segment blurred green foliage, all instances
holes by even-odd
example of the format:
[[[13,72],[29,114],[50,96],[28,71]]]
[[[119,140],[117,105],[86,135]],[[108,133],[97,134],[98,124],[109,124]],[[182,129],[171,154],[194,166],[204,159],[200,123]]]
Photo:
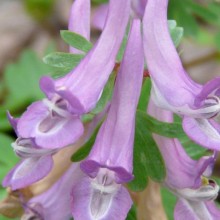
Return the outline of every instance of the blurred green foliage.
[[[212,0],[208,1],[203,1],[203,4],[198,2],[194,0],[170,0],[169,3],[168,17],[177,21],[178,25],[184,28],[184,35],[193,39],[201,44],[211,45],[215,47],[220,51],[220,2]]]
[[[23,0],[25,7],[28,13],[35,19],[39,21],[43,21],[50,17],[52,13],[54,8],[55,0]]]
[[[0,132],[11,129],[6,116],[6,110],[10,110],[11,114],[15,116],[21,114],[30,103],[36,100],[43,98],[44,96],[39,87],[39,80],[42,75],[47,75],[50,71],[50,67],[43,63],[41,59],[36,55],[36,53],[30,50],[26,50],[22,52],[22,53],[18,61],[14,63],[8,65],[5,70],[3,75],[3,79],[0,84],[2,89],[4,92],[0,93],[0,98],[2,106],[0,110]]]

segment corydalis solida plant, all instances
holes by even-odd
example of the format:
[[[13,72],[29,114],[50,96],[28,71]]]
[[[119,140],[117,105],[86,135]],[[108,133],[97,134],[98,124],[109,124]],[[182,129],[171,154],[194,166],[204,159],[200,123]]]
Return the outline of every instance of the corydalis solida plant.
[[[100,129],[93,147],[88,156],[81,164],[82,173],[77,165],[64,174],[51,189],[40,196],[32,199],[26,207],[26,214],[34,214],[33,210],[43,212],[37,217],[48,219],[61,219],[69,217],[71,211],[75,219],[125,219],[132,202],[128,193],[122,184],[128,182],[133,178],[132,171],[132,162],[134,127],[135,112],[139,93],[143,70],[142,37],[140,33],[140,22],[132,17],[133,23],[122,64],[116,82],[113,96],[108,114]],[[34,140],[33,145],[28,144],[24,145],[34,154],[31,149],[51,150],[61,148],[76,141],[83,132],[83,125],[80,116],[91,111],[95,106],[107,80],[114,67],[116,56],[124,34],[131,7],[133,10],[132,14],[137,13],[137,17],[142,17],[146,1],[124,1],[111,0],[108,8],[108,12],[101,36],[93,48],[85,57],[75,69],[65,76],[56,80],[49,77],[43,77],[40,82],[41,88],[47,96],[45,100],[33,103],[17,122],[16,128],[19,138]],[[176,163],[175,172],[171,172],[171,166],[167,161],[167,154],[162,152],[167,170],[167,177],[164,183],[180,198],[181,202],[192,204],[193,197],[191,195],[197,190],[198,194],[201,186],[200,177],[212,158],[202,158],[198,162],[192,161],[183,154],[179,159],[189,163]],[[88,25],[90,6],[90,1],[78,1],[74,3],[72,11],[76,19],[68,26],[71,31],[77,26],[75,31],[82,34],[85,38],[89,39]],[[153,59],[158,58],[153,52],[159,52],[157,44],[165,42],[149,42],[146,36],[144,43],[153,56],[152,60],[146,55],[151,75],[156,71],[155,76],[161,74],[156,64],[152,67]],[[153,15],[157,5],[163,5],[164,1],[148,1],[144,24],[144,30],[151,30],[152,26],[148,27],[149,23],[154,23]],[[166,15],[166,6],[158,7],[160,15],[156,21],[161,22],[166,28],[167,24]],[[170,153],[174,153],[173,159],[176,152],[181,151],[177,141],[171,140]],[[65,206],[60,206],[59,215],[53,214],[52,207],[57,207],[59,201],[56,196],[60,196]],[[155,32],[145,34],[149,39],[164,36],[158,30],[157,35],[151,36]],[[205,185],[205,190],[209,187],[216,194],[217,186],[210,183]],[[187,175],[188,164],[191,169],[196,164],[194,172]],[[80,53],[75,48],[70,48],[71,53]],[[159,60],[159,65],[165,65],[163,60]],[[65,209],[71,203],[72,209]],[[49,200],[55,192],[54,200]],[[18,141],[17,147],[24,142]],[[166,146],[166,140],[160,141]],[[157,115],[157,119],[164,120]],[[173,180],[178,176],[177,182]],[[147,17],[148,12],[152,17]],[[82,25],[80,23],[82,13]],[[182,77],[179,81],[185,81]],[[62,187],[64,183],[68,187]],[[205,203],[206,208],[210,206]],[[42,207],[39,211],[37,207]]]

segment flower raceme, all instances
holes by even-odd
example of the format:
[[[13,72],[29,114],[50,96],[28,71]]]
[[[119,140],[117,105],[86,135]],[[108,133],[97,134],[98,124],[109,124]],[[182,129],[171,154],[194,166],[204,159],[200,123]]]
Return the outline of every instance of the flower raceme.
[[[110,108],[106,119],[99,130],[95,143],[88,157],[79,165],[86,175],[74,188],[72,194],[73,201],[72,204],[72,211],[74,219],[79,220],[88,219],[116,219],[125,219],[128,212],[131,206],[132,202],[129,194],[122,184],[132,180],[133,144],[134,140],[135,114],[141,87],[143,74],[143,70],[144,66],[140,20],[134,20],[132,24],[130,33],[123,60],[117,77],[113,96]],[[86,211],[82,213],[82,209]]]
[[[75,69],[65,76],[56,80],[46,76],[41,78],[40,83],[41,90],[46,94],[47,99],[33,103],[21,117],[18,123],[17,129],[20,136],[27,138],[34,138],[37,145],[46,148],[61,148],[74,142],[83,134],[83,125],[80,120],[80,116],[88,112],[94,108],[101,94],[105,84],[114,67],[115,59],[125,32],[126,26],[128,21],[130,5],[130,1],[125,0],[119,1],[111,0],[109,6],[108,14],[105,25],[100,37],[95,45]],[[86,28],[79,28],[83,32]],[[86,5],[90,1],[84,1]]]
[[[212,80],[203,86],[192,81],[182,66],[180,59],[170,36],[167,23],[167,12],[168,0],[148,0],[143,21],[143,26],[144,48],[146,60],[150,75],[152,79],[153,89],[153,100],[158,106],[176,113],[183,116],[183,127],[185,131],[194,141],[207,148],[219,150],[220,138],[220,128],[218,123],[213,120],[218,114],[220,111],[219,87],[220,79],[219,77]]]
[[[178,200],[174,212],[174,218],[177,220],[183,220],[188,219],[192,220],[196,219],[207,220],[218,220],[220,217],[220,210],[217,209],[213,201],[218,196],[219,186],[212,180],[207,179],[205,176],[211,176],[212,170],[216,157],[216,153],[210,156],[205,156],[201,158],[197,161],[193,160],[188,156],[178,140],[164,137],[155,134],[154,138],[161,152],[165,162],[167,174],[164,184],[168,189],[178,197]],[[172,113],[161,109],[156,106],[151,99],[148,109],[148,113],[154,117],[162,121],[167,122],[172,122]]]

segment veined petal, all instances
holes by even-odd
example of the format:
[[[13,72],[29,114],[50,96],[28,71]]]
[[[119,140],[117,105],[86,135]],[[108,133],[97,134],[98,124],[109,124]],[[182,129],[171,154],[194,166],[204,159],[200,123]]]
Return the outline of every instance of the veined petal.
[[[19,121],[17,127],[18,133],[20,137],[27,138],[35,138],[36,145],[46,148],[56,148],[63,147],[70,144],[75,142],[83,133],[83,127],[82,123],[79,118],[79,117],[72,115],[66,111],[61,109],[55,109],[57,108],[51,110],[49,106],[43,101],[38,101],[29,106],[26,112],[24,112]]]
[[[49,173],[52,168],[53,164],[52,156],[50,155],[46,155],[48,156],[37,157],[33,157],[25,159],[22,161],[11,170],[4,179],[3,182],[3,186],[5,187],[9,187],[9,186],[14,190],[18,189],[23,188],[38,181],[44,177]]]
[[[87,159],[81,163],[81,167],[88,175],[95,176],[98,169],[98,167],[107,167],[117,173],[117,182],[120,183],[130,181],[133,177],[132,173],[133,149],[134,136],[135,118],[136,107],[140,93],[143,75],[143,71],[144,63],[143,59],[142,42],[140,24],[140,20],[134,20],[131,29],[125,53],[120,70],[117,76],[115,88],[110,109],[106,120],[100,129],[93,147]]]
[[[187,117],[185,116],[183,119],[183,128],[187,135],[193,140],[200,145],[213,150],[220,150],[220,135],[219,130],[220,132],[220,127],[218,123],[213,120],[209,120],[200,118],[196,118],[198,119]]]
[[[71,9],[70,14],[68,29],[71,31],[79,34],[86,38],[88,41],[90,38],[90,0],[75,0],[73,4]],[[79,53],[79,50],[76,49],[72,47],[70,47],[70,52],[73,53]]]
[[[207,203],[195,201],[190,201],[183,199],[179,199],[176,205],[174,213],[174,219],[179,220],[187,220],[185,219],[194,220],[218,220],[220,215],[220,212],[218,211],[219,212],[217,218],[210,212],[206,204]],[[213,202],[212,205],[213,206],[214,206]]]
[[[125,188],[121,185],[106,187],[99,188],[92,183],[92,179],[88,177],[84,177],[73,189],[72,196],[72,213],[75,220],[86,220],[84,219],[91,220],[124,220],[126,217],[128,212],[132,205],[132,201],[128,192]]]
[[[186,73],[183,67],[180,59],[170,36],[168,28],[167,19],[167,10],[168,0],[148,0],[145,11],[143,22],[144,50],[146,58],[148,69],[153,81],[164,97],[167,102],[175,107],[179,107],[187,105],[191,107],[194,105],[194,100],[195,96],[199,93],[202,87],[203,86],[199,85],[192,81]]]
[[[93,48],[80,63],[76,68],[63,78],[54,81],[54,95],[58,91],[62,90],[62,94],[59,95],[71,103],[71,97],[67,96],[64,97],[65,91],[71,92],[79,101],[84,108],[84,110],[80,113],[82,114],[91,110],[95,105],[100,97],[105,84],[107,81],[114,67],[115,63],[115,59],[124,35],[126,27],[128,22],[130,7],[130,0],[123,0],[117,1],[111,0],[109,4],[109,10],[105,26],[101,35],[99,39]],[[47,93],[47,88],[44,88],[45,85],[42,79],[40,82],[42,90]],[[59,80],[63,81],[61,86]],[[75,108],[74,106],[71,107]]]

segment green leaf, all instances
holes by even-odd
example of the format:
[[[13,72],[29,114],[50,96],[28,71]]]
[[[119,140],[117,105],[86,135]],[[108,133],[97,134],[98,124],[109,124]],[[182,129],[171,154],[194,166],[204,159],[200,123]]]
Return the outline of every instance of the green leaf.
[[[210,12],[214,13],[217,17],[217,18],[214,23],[214,20],[213,23],[217,25],[219,28],[220,24],[220,12],[219,14],[220,8],[220,4],[217,2],[210,2],[207,7]]]
[[[204,6],[195,2],[196,1],[188,0],[184,3],[187,4],[187,9],[188,7],[190,11],[201,18],[205,20],[204,21],[210,22],[211,24],[216,21],[216,20],[218,17],[217,15],[207,8],[207,6]]]
[[[2,133],[0,133],[0,147],[1,151],[0,164],[1,169],[0,176],[0,181],[1,183],[4,177],[14,165],[18,162],[18,158],[15,155],[13,150],[11,146],[11,144],[14,140],[10,137]]]
[[[59,52],[54,52],[47,55],[43,58],[43,61],[47,64],[53,67],[67,69],[72,69],[79,64],[79,63],[84,57],[84,55],[79,54],[75,54]]]
[[[23,1],[26,9],[35,19],[39,21],[43,21],[49,17],[52,14],[54,6],[55,0],[25,0]]]
[[[175,20],[168,20],[169,32],[170,30],[171,37],[175,46],[177,47],[181,41],[182,37],[183,37],[184,29],[182,27],[178,27],[175,25],[177,25]]]
[[[92,0],[92,4],[97,5],[104,4],[110,2],[107,0]]]
[[[182,128],[182,124],[177,122],[171,123],[162,122],[154,118],[146,113],[142,111],[138,110],[136,114],[136,118],[138,118],[143,123],[144,127],[152,133],[155,133],[160,135],[163,136],[171,138],[180,138],[184,136],[185,136],[185,134]]]
[[[191,36],[195,37],[197,35],[199,26],[198,25],[195,18],[192,15],[188,9],[187,6],[184,1],[180,0],[170,0],[169,3],[169,11],[168,9],[169,18],[175,19],[179,26],[180,25],[184,30],[184,34],[187,36]]]
[[[129,211],[127,216],[126,220],[136,220],[137,219],[136,212],[136,208],[134,204]]]
[[[161,188],[161,192],[163,205],[166,213],[169,220],[174,220],[174,210],[176,203],[177,199],[176,198],[169,190],[165,188]]]
[[[93,133],[87,142],[78,150],[72,155],[71,160],[73,162],[78,162],[86,158],[91,150],[95,142],[96,137],[100,128],[102,123],[100,123],[95,129]]]
[[[129,183],[128,182],[128,187],[133,191],[141,191],[145,189],[147,185],[147,176],[148,176],[155,181],[159,181],[160,182],[165,178],[166,172],[164,162],[159,150],[151,134],[147,128],[146,124],[143,120],[142,115],[142,113],[137,113],[141,111],[137,111],[136,120],[135,134],[134,147],[134,151],[133,164],[134,168],[133,172],[135,177],[134,180]]]
[[[93,114],[97,114],[101,112],[112,97],[114,86],[115,78],[115,74],[112,74],[109,79],[105,86],[100,99],[99,100],[96,106],[91,112]]]
[[[148,79],[145,79],[144,83],[143,83],[140,96],[138,104],[138,107],[137,108],[142,111],[146,111],[147,109],[148,104],[150,97],[151,86],[151,82],[150,78],[146,78]]]
[[[93,44],[87,40],[87,39],[80,35],[76,33],[65,30],[64,30],[62,31],[61,32],[61,36],[64,41],[68,44],[76,49],[83,51],[87,53],[93,46]]]
[[[191,140],[185,135],[183,137],[179,138],[179,140],[184,148],[186,152],[192,159],[197,160],[203,156],[209,154],[209,152],[206,148],[202,147],[199,145],[195,143]]]
[[[218,32],[215,37],[215,41],[218,51],[220,51],[220,32]]]
[[[6,114],[6,111],[2,110],[4,111],[0,111],[0,131],[4,131],[11,130],[11,126],[9,122],[8,121]]]
[[[90,113],[86,114],[84,114],[81,118],[82,122],[85,123],[89,122],[96,116],[94,114]]]

